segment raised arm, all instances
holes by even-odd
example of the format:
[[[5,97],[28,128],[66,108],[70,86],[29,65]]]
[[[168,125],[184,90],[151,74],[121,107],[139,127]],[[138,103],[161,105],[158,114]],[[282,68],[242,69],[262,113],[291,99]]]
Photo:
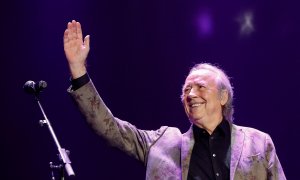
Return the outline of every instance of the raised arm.
[[[80,110],[85,117],[88,124],[92,127],[94,131],[112,145],[118,148],[133,157],[140,160],[146,164],[147,156],[150,147],[165,131],[167,127],[163,127],[156,131],[151,131],[139,130],[133,125],[127,122],[114,117],[110,110],[108,109],[99,95],[91,80],[90,81],[76,90],[69,88],[68,90],[78,105]],[[87,72],[86,65],[86,59],[88,55],[90,47],[89,44],[90,40],[88,35],[83,40],[82,31],[80,23],[74,20],[68,24],[64,34],[64,49],[73,80],[83,76]]]
[[[64,49],[65,53],[69,66],[72,78],[75,79],[82,76],[83,75],[87,72],[85,64],[86,64],[86,60],[90,49],[90,36],[88,35],[83,39],[82,31],[80,23],[73,20],[74,21],[68,23],[67,25],[67,29],[65,30],[63,39],[64,43]]]

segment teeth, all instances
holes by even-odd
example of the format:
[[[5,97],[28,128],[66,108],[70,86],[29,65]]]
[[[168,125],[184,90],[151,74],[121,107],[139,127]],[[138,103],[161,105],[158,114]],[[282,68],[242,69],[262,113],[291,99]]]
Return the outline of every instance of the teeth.
[[[196,107],[200,106],[200,103],[196,103],[198,104],[192,104],[191,107]]]

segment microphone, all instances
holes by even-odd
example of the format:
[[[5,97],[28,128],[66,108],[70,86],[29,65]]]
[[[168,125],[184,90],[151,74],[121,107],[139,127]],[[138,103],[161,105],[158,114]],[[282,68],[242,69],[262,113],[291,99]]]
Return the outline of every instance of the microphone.
[[[28,81],[24,84],[23,88],[26,93],[33,94],[37,94],[41,92],[41,91],[47,87],[47,83],[46,82],[42,80],[37,82],[37,83],[33,81],[30,80]]]

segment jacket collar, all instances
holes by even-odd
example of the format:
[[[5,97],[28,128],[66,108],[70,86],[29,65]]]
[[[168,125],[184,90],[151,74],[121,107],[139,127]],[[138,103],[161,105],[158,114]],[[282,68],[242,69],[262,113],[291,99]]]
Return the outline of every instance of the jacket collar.
[[[182,138],[181,153],[181,164],[182,178],[183,180],[187,179],[189,168],[189,164],[193,148],[195,142],[193,132],[193,126],[191,126],[187,132],[183,134]]]
[[[245,135],[241,128],[238,126],[232,124],[231,129],[231,154],[230,171],[230,180],[232,180],[234,179],[234,175],[237,167],[238,162],[239,162],[244,144]]]

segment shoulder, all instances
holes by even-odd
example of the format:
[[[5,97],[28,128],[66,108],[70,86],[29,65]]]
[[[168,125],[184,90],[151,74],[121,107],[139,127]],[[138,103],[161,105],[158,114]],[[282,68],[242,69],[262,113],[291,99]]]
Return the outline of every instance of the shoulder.
[[[262,149],[269,150],[273,150],[275,149],[274,144],[270,135],[264,132],[254,128],[241,126],[236,125],[232,125],[232,131],[234,131],[237,133],[233,133],[233,136],[237,136],[241,135],[241,134],[237,132],[242,132],[242,133],[244,136],[244,142],[247,144],[251,144],[257,147],[261,147]],[[233,137],[236,138],[238,137]]]
[[[156,131],[159,137],[158,136],[158,140],[168,142],[166,143],[170,142],[168,143],[172,142],[175,142],[181,139],[182,135],[181,131],[178,128],[174,127],[163,126],[158,130]]]
[[[181,133],[179,129],[175,127],[161,126],[158,130],[152,131],[150,132],[154,133],[155,139],[151,145],[150,147],[160,151],[160,149],[164,149],[162,150],[167,151],[167,149],[171,149],[173,148],[178,149],[176,148],[180,147],[182,134]]]
[[[182,134],[179,128],[175,127],[163,126],[157,131],[164,132],[162,133],[166,136],[178,137],[176,136],[182,136]]]
[[[260,130],[250,127],[240,126],[233,124],[232,127],[232,131],[237,133],[232,133],[238,135],[239,133],[243,133],[246,141],[251,141],[256,144],[260,144],[261,143],[263,144],[267,142],[272,142],[270,135]]]
[[[181,133],[179,129],[175,127],[163,126],[162,125],[159,129],[155,130],[142,130],[142,131],[147,133],[148,135],[149,136],[153,138],[151,139],[155,139],[155,141],[159,140],[160,139],[170,139],[175,138],[181,136]]]
[[[268,134],[260,130],[250,127],[241,126],[233,124],[232,125],[232,129],[237,131],[241,131],[242,132],[246,134],[244,135],[253,136],[264,137],[269,136]]]

